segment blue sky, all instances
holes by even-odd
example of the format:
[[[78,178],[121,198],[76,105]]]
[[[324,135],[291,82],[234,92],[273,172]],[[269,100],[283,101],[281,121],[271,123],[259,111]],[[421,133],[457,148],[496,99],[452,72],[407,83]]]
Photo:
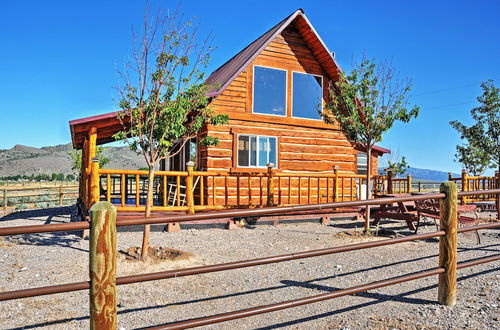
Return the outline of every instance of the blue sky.
[[[398,124],[385,136],[381,145],[396,150],[407,158],[411,166],[447,171],[460,172],[460,165],[454,162],[455,145],[460,142],[458,136],[448,124],[451,119],[470,123],[469,110],[476,105],[475,99],[481,92],[479,85],[483,80],[492,79],[500,86],[500,1],[213,1],[186,1],[182,4],[184,15],[198,17],[203,28],[211,31],[215,36],[215,50],[209,70],[213,70],[275,24],[298,8],[302,8],[329,48],[335,52],[338,61],[344,70],[349,70],[353,62],[364,53],[370,57],[391,60],[403,77],[411,78],[414,84],[412,101],[421,107],[420,117],[408,124]],[[70,142],[68,120],[111,111],[116,108],[113,99],[117,78],[116,69],[131,52],[131,31],[141,23],[144,6],[142,1],[3,1],[0,13],[0,111],[1,116],[0,149],[12,148],[16,143],[38,147]],[[176,3],[156,0],[151,3],[156,7],[176,7]]]

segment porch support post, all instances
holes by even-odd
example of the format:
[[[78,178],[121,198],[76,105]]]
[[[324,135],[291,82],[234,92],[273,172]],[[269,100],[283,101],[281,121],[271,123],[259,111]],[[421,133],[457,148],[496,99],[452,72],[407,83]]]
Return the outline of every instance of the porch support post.
[[[186,163],[186,166],[188,175],[186,178],[186,203],[188,208],[187,212],[190,214],[194,214],[195,213],[194,208],[194,202],[193,173],[194,161],[190,161]]]
[[[88,157],[88,139],[89,138],[85,137],[82,149],[82,154],[80,174],[79,190],[81,203],[86,207],[87,205],[87,184],[86,186],[87,181],[86,176],[87,178],[86,169],[86,165]]]
[[[393,170],[389,168],[388,170],[387,168],[387,175],[388,179],[387,188],[387,193],[389,194],[393,194],[393,178],[394,174]]]
[[[267,185],[267,207],[271,207],[274,206],[274,175],[273,170],[274,164],[272,163],[268,163],[267,166],[267,172],[268,176]]]
[[[96,151],[97,131],[96,127],[92,127],[89,131],[88,146],[88,151],[85,164],[86,172],[86,200],[87,202],[86,207],[88,210],[92,206],[90,198],[90,194],[92,187],[91,188],[92,165],[92,160],[96,155]],[[83,167],[83,161],[82,164]]]
[[[464,170],[462,170],[461,177],[461,182],[462,184],[461,191],[468,191],[468,185],[467,172]],[[467,200],[468,199],[464,196],[462,196],[461,199],[461,204],[464,205],[466,204]]]
[[[412,178],[410,174],[408,174],[407,177],[407,191],[405,192],[410,193],[411,193]]]

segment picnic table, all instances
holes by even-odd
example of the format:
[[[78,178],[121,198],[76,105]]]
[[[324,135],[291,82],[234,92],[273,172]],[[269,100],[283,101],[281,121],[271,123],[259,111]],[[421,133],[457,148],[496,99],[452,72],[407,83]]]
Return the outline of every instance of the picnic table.
[[[419,217],[415,209],[414,203],[410,201],[411,202],[402,202],[381,204],[380,207],[373,212],[374,221],[372,223],[373,225],[378,226],[381,219],[390,219],[401,220],[406,221],[408,228],[413,231],[416,231],[417,228],[415,224],[419,222]],[[378,198],[408,197],[412,195],[404,192],[404,194],[377,194],[373,197]]]

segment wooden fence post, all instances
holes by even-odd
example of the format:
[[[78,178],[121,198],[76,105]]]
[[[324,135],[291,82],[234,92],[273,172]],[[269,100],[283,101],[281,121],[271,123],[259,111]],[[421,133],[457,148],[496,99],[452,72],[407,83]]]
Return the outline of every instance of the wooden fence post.
[[[392,169],[388,168],[387,171],[387,175],[388,179],[387,184],[387,193],[389,194],[393,194],[393,179],[394,173]]]
[[[4,188],[3,193],[3,209],[5,215],[7,211],[7,190],[8,189]]]
[[[457,187],[455,183],[449,181],[441,184],[439,192],[447,194],[445,198],[439,200],[440,208],[440,229],[446,232],[446,236],[441,236],[439,240],[439,267],[445,268],[445,272],[439,275],[438,290],[438,303],[445,305],[452,306],[456,304],[457,274],[457,231],[458,227],[457,222]]]
[[[407,191],[405,192],[410,193],[411,193],[412,178],[410,174],[408,174],[407,177]]]
[[[273,171],[274,163],[268,163],[267,166],[267,172],[268,176],[267,185],[267,204],[266,202],[267,207],[271,207],[274,206],[274,175]]]
[[[338,166],[333,166],[334,177],[333,186],[333,202],[337,202],[338,186]]]
[[[59,206],[62,206],[63,204],[63,187],[61,184],[59,187]]]
[[[91,168],[90,179],[90,198],[89,202],[90,206],[100,201],[100,195],[99,164],[99,160],[97,157],[93,157],[95,158],[92,158]]]
[[[462,183],[461,191],[467,191],[469,190],[468,187],[467,172],[464,170],[462,170],[461,177],[461,185]],[[461,203],[462,205],[466,205],[467,200],[466,196],[462,196],[461,199]]]
[[[193,180],[193,172],[194,162],[190,161],[186,163],[186,164],[188,176],[186,178],[186,203],[188,208],[187,213],[192,214],[194,214],[194,201]]]
[[[91,207],[90,211],[91,223],[89,247],[90,248],[89,263],[90,287],[89,297],[90,299],[90,329],[117,329],[117,309],[116,286],[116,259],[117,255],[116,238],[116,209],[110,202],[98,202]]]

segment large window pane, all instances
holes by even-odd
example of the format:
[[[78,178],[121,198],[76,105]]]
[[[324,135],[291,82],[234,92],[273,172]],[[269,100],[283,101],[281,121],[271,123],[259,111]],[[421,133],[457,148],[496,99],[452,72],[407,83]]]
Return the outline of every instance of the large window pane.
[[[253,112],[255,113],[276,115],[285,116],[286,114],[286,71],[264,67],[254,66],[254,81]]]
[[[239,136],[238,139],[238,166],[249,166],[249,137],[247,136]]]
[[[292,115],[296,117],[312,119],[321,119],[320,112],[322,109],[322,77],[313,75],[294,72],[293,75],[293,92]]]

